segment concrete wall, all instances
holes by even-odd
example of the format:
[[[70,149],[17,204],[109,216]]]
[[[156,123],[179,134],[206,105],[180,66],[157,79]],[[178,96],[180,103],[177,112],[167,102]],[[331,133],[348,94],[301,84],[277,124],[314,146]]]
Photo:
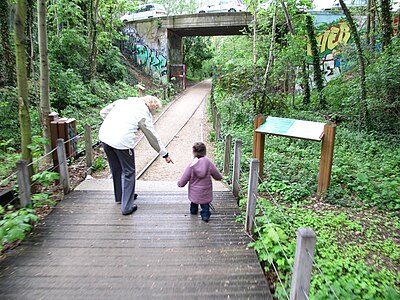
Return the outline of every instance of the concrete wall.
[[[149,75],[165,85],[168,81],[168,56],[169,52],[168,48],[167,29],[159,26],[156,19],[145,22],[127,24],[123,29],[123,34],[129,39],[123,43],[122,50],[127,57],[132,61],[136,63]]]

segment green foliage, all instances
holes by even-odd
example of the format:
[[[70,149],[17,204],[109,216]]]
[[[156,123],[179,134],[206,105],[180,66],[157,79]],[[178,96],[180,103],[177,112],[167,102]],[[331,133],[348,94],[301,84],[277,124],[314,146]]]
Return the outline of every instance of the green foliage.
[[[100,156],[96,158],[92,165],[91,169],[94,173],[95,172],[99,170],[104,170],[107,166],[107,162],[105,158],[101,156]]]
[[[212,58],[211,48],[208,46],[210,43],[210,37],[185,37],[184,40],[184,64],[186,64],[187,72],[188,77],[195,77],[201,79],[209,76],[211,69],[207,70],[203,70],[203,62],[208,60]]]
[[[256,214],[257,233],[261,234],[259,239],[251,244],[258,253],[259,258],[269,270],[272,260],[278,269],[281,277],[290,279],[291,268],[293,261],[296,240],[293,228],[308,227],[313,228],[317,235],[317,242],[314,260],[323,274],[314,268],[311,284],[310,299],[336,299],[326,280],[327,280],[339,299],[347,299],[350,295],[354,295],[354,299],[388,299],[388,294],[395,295],[399,293],[399,289],[395,287],[399,272],[396,268],[388,269],[382,265],[383,260],[390,259],[389,265],[394,266],[399,264],[400,248],[395,246],[396,233],[400,224],[398,220],[389,215],[371,216],[358,211],[352,212],[338,212],[335,208],[316,202],[306,202],[296,203],[290,206],[281,206],[272,203],[263,198],[259,198]],[[284,290],[278,284],[277,289],[278,298],[284,297]],[[290,280],[285,282],[285,289],[290,290]],[[390,256],[385,255],[389,251],[393,251],[394,255]],[[367,258],[374,256],[373,261],[369,263]],[[384,237],[379,233],[384,230]],[[385,227],[377,226],[384,223]]]
[[[49,36],[49,56],[51,61],[62,65],[64,69],[72,69],[79,72],[83,78],[87,71],[87,62],[89,50],[89,46],[87,38],[83,35],[76,29],[66,29],[61,32],[59,36]]]
[[[83,78],[72,69],[64,69],[59,66],[61,65],[53,65],[53,69],[58,73],[56,77],[51,77],[51,102],[54,107],[60,112],[68,106],[71,105],[77,108],[94,107],[98,106],[102,101],[97,95],[91,93],[91,87],[83,82]]]
[[[273,205],[264,199],[258,199],[256,219],[258,238],[252,244],[264,266],[270,271],[273,260],[284,283],[286,291],[290,289],[291,276],[290,264],[283,255],[282,248],[290,260],[294,258],[295,234],[292,228],[312,227],[317,235],[317,245],[315,259],[324,276],[314,268],[309,299],[335,299],[326,279],[340,299],[386,299],[395,298],[399,295],[398,282],[400,275],[395,266],[399,265],[400,249],[395,233],[400,229],[398,219],[389,212],[399,210],[400,192],[400,175],[398,136],[355,131],[359,126],[359,108],[355,103],[357,99],[357,82],[351,78],[340,78],[328,84],[324,91],[331,109],[327,112],[299,111],[289,108],[279,109],[272,105],[266,115],[321,122],[326,122],[325,117],[341,123],[337,126],[334,157],[330,188],[323,203],[314,199],[317,188],[321,144],[314,142],[266,136],[265,166],[266,176],[259,188],[259,193],[272,195],[276,201]],[[244,67],[236,67],[232,64],[218,70],[214,88],[214,98],[221,117],[222,137],[229,133],[235,138],[243,141],[241,190],[246,190],[248,165],[252,147],[254,110],[251,97],[244,97],[242,90],[254,88],[256,84],[250,85],[250,76],[245,75]],[[218,141],[216,147],[216,163],[222,165],[224,141]],[[281,286],[277,283],[276,298],[286,298]],[[245,199],[241,199],[241,208],[245,207]],[[288,59],[291,53],[282,51]],[[314,105],[318,107],[318,99],[314,98]],[[375,208],[386,212],[380,214]]]
[[[36,174],[32,176],[32,181],[38,183],[39,183],[47,187],[52,183],[55,181],[60,179],[60,177],[59,173],[55,172],[51,172],[46,170],[44,171]]]
[[[47,139],[40,136],[32,136],[32,144],[28,145],[28,147],[31,151],[32,155],[33,158],[37,158],[41,156],[43,153],[43,146],[50,143]]]
[[[398,75],[398,71],[400,68],[400,59],[399,55],[393,55],[400,51],[400,42],[398,39],[393,41],[393,43],[382,55],[376,62],[368,66],[366,82],[367,82],[367,100],[369,115],[369,125],[371,129],[381,132],[386,132],[400,135],[400,79]]]
[[[114,47],[107,50],[103,54],[98,56],[97,65],[97,69],[100,74],[101,78],[102,78],[107,82],[113,84],[117,81],[123,80],[127,75],[126,67],[121,63],[120,58],[120,52],[118,48]]]
[[[34,210],[28,208],[20,209],[17,211],[10,211],[6,212],[2,206],[0,206],[0,243],[0,250],[4,249],[3,248],[4,244],[9,244],[14,242],[18,240],[24,240],[26,232],[32,231],[33,224],[39,220],[39,217],[36,215]],[[8,208],[12,210],[12,207]]]
[[[32,176],[32,181],[36,184],[42,185],[42,192],[34,194],[32,196],[33,208],[37,208],[41,207],[45,205],[52,206],[56,206],[56,201],[51,199],[52,191],[48,188],[56,182],[56,181],[60,179],[60,175],[56,172],[51,172],[46,170],[36,174]]]
[[[0,114],[1,124],[0,137],[0,141],[9,141],[12,137],[14,141],[20,140],[20,134],[19,130],[14,129],[19,128],[18,113],[18,106],[16,89],[11,87],[5,88],[0,88]]]
[[[396,141],[390,142],[384,140],[380,140],[378,136],[366,133],[358,133],[351,132],[345,129],[337,130],[335,150],[335,157],[332,169],[331,186],[327,200],[333,203],[349,206],[357,206],[362,205],[371,207],[376,207],[383,210],[396,210],[400,208],[400,167],[398,163],[400,159],[400,150],[397,145]]]

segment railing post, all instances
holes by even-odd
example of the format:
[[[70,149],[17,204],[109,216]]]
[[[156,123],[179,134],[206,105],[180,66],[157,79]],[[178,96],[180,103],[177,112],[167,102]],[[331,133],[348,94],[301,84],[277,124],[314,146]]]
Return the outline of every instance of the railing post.
[[[316,236],[314,232],[311,228],[301,228],[298,230],[297,237],[295,259],[292,280],[290,296],[290,300],[304,300],[308,299],[311,277],[313,262],[314,253],[316,242]]]
[[[220,113],[217,113],[216,118],[216,130],[215,128],[216,134],[216,140],[220,140],[221,136],[221,126],[220,117]]]
[[[233,195],[237,198],[238,198],[240,189],[239,180],[240,182],[240,163],[242,151],[242,141],[240,140],[236,140],[235,142],[234,151],[233,172],[232,185],[232,189]]]
[[[91,168],[93,161],[92,141],[92,139],[91,129],[90,125],[86,124],[84,127],[84,134],[85,144],[86,162],[86,166],[89,168]]]
[[[68,168],[65,149],[64,143],[64,139],[57,139],[57,155],[59,164],[60,178],[60,182],[63,188],[64,194],[68,194],[70,189],[69,180]]]
[[[31,199],[30,182],[27,164],[28,163],[24,160],[19,160],[17,163],[17,177],[19,189],[19,194],[20,204],[22,207],[26,207],[27,205],[31,204]]]
[[[333,158],[334,146],[336,129],[336,125],[332,123],[333,124],[326,124],[324,127],[324,136],[322,141],[322,145],[320,163],[318,184],[317,193],[324,195],[328,189],[330,184],[330,180]]]
[[[223,175],[227,176],[229,174],[230,168],[231,154],[232,138],[231,134],[228,134],[226,137],[225,141],[224,158]]]
[[[255,217],[256,203],[256,199],[255,195],[257,192],[258,188],[258,177],[259,163],[258,159],[252,158],[250,164],[249,178],[248,189],[248,196],[246,214],[246,219],[245,228],[246,232],[250,234],[250,236],[253,232],[254,225],[253,221]]]
[[[211,104],[212,120],[213,129],[215,130],[216,128],[216,109],[215,104],[212,97],[211,98],[210,102]]]

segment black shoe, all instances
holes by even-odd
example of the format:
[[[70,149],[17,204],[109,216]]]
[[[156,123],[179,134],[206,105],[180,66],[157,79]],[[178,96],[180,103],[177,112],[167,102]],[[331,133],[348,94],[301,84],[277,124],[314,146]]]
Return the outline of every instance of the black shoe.
[[[207,223],[209,222],[209,218],[202,218],[203,221]]]
[[[135,193],[134,196],[134,200],[136,200],[138,196],[139,195]],[[116,201],[117,204],[121,204],[121,201]]]
[[[129,215],[136,211],[137,209],[137,205],[133,204],[135,205],[133,205],[131,210],[125,213],[122,213],[122,215]]]

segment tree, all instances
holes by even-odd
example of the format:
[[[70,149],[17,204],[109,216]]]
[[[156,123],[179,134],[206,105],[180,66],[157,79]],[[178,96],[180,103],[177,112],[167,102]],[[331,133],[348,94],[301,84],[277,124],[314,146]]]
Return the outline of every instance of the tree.
[[[319,97],[320,107],[323,108],[326,106],[326,102],[325,98],[323,94],[323,90],[324,86],[322,76],[322,72],[320,66],[320,60],[316,37],[315,35],[313,22],[311,17],[312,16],[308,14],[306,17],[306,24],[309,41],[311,45],[311,48],[313,60],[313,64],[314,80],[317,87]]]
[[[343,0],[339,0],[339,2],[345,15],[350,27],[351,34],[354,38],[358,60],[360,73],[360,94],[361,116],[361,122],[366,124],[368,115],[368,111],[366,101],[366,88],[365,65],[365,61],[361,44],[360,36],[357,29],[351,14],[349,10]]]
[[[381,26],[382,30],[382,45],[385,50],[389,45],[393,34],[392,19],[390,9],[390,0],[381,0],[381,14],[382,22]]]
[[[49,74],[48,51],[48,41],[46,25],[46,0],[37,0],[38,26],[38,40],[39,44],[40,66],[40,108],[41,124],[43,135],[43,137],[50,141],[51,137],[49,119],[50,108],[49,89]],[[47,154],[51,151],[51,147],[50,143],[46,143],[44,147]]]
[[[0,0],[0,21],[1,39],[1,43],[3,50],[2,55],[2,59],[4,62],[4,66],[5,72],[4,81],[5,85],[14,86],[16,82],[15,73],[15,59],[13,51],[10,42],[9,16],[9,6],[7,0]]]
[[[26,29],[27,44],[26,48],[27,56],[27,69],[28,73],[27,74],[28,78],[32,78],[34,72],[33,68],[34,52],[34,37],[33,33],[34,29],[34,0],[26,0],[27,9],[26,10],[27,14],[26,15]]]
[[[97,38],[98,34],[97,27],[97,16],[98,12],[99,0],[90,0],[89,12],[88,29],[89,37],[90,53],[88,59],[89,57],[89,78],[87,79],[91,80],[94,79],[96,72],[96,68],[97,46]]]
[[[26,25],[27,7],[26,0],[17,0],[16,4],[15,23],[15,36],[14,34],[16,53],[16,64],[17,84],[20,126],[21,136],[21,158],[29,164],[32,162],[32,155],[28,146],[32,143],[31,128],[31,122],[29,112],[28,85],[26,48],[27,46]],[[31,165],[28,171],[31,176],[33,173],[33,169]]]

